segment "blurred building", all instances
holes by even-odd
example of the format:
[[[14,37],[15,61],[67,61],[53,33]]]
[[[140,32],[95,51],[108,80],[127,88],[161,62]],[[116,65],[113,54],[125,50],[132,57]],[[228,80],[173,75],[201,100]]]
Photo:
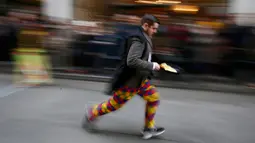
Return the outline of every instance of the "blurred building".
[[[198,16],[202,16],[212,18],[219,18],[224,19],[223,16],[230,14],[234,14],[238,23],[253,23],[255,17],[253,13],[255,12],[253,7],[254,1],[250,0],[110,0],[106,1],[98,0],[1,0],[0,5],[0,14],[3,15],[7,11],[11,9],[21,9],[31,11],[35,11],[47,16],[53,17],[57,17],[66,19],[87,20],[97,19],[106,15],[111,15],[115,13],[126,14],[141,15],[145,13],[150,13],[164,15],[179,16],[195,14]]]
[[[108,15],[109,13],[107,5],[108,1],[104,0],[74,0],[74,19],[79,20],[94,20],[104,16],[104,15]]]
[[[143,15],[145,13],[150,13],[158,15],[167,15],[171,16],[172,19],[176,18],[191,19],[196,19],[199,17],[205,18],[220,19],[224,19],[226,15],[227,11],[227,1],[225,0],[170,0],[118,0],[113,0],[113,1],[110,5],[114,12],[117,12],[123,14],[139,15]]]
[[[16,10],[23,10],[23,12],[33,12],[40,13],[41,11],[42,6],[42,2],[38,0],[34,1],[36,0],[4,0],[4,5],[6,13],[9,11]]]
[[[242,25],[254,25],[255,23],[255,11],[254,7],[255,1],[253,0],[229,0],[229,2],[228,13],[232,15],[237,24]]]

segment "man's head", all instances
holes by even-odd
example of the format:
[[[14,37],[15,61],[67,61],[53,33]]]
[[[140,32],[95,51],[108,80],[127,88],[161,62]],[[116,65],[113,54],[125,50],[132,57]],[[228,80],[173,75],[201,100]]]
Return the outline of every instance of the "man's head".
[[[160,23],[159,22],[157,18],[152,15],[149,15],[147,14],[143,16],[141,22],[143,28],[145,32],[146,33],[147,33],[149,37],[151,37],[156,33],[157,33],[158,28]]]

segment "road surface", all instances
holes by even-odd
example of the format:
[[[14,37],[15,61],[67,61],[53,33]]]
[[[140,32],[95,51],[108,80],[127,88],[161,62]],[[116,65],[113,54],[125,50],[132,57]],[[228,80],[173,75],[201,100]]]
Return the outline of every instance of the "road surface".
[[[104,116],[98,123],[99,131],[96,133],[88,133],[81,128],[81,122],[83,115],[85,106],[100,102],[109,98],[109,97],[101,93],[104,88],[104,83],[63,80],[57,80],[55,86],[32,87],[28,88],[24,87],[17,87],[11,83],[10,79],[6,77],[1,77],[0,82],[0,142],[3,143],[101,143],[132,143],[152,142],[165,143],[255,143],[255,96],[237,95],[220,93],[206,92],[159,88],[161,95],[162,102],[156,116],[157,125],[166,127],[166,131],[161,137],[147,141],[141,140],[140,130],[143,125],[144,103],[139,97],[136,97],[129,102],[120,111]]]

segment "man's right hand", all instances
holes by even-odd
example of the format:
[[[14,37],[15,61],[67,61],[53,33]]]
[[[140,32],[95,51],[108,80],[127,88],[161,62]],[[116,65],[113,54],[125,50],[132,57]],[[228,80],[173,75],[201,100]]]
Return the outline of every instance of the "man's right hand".
[[[156,71],[160,70],[160,65],[158,63],[154,62],[153,63],[153,70],[157,70]]]

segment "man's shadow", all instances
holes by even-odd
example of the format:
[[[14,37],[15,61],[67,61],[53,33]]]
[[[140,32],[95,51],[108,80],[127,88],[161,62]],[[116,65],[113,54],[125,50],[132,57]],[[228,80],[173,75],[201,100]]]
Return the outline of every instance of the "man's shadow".
[[[142,140],[142,135],[141,133],[132,131],[128,132],[117,130],[101,129],[97,128],[97,129],[90,130],[86,130],[84,129],[85,132],[91,134],[95,134],[101,136],[113,137],[120,138],[133,138],[137,139]],[[162,140],[167,141],[171,143],[178,143],[180,142],[170,139],[166,138],[162,136],[156,136],[158,137],[153,137],[150,139],[148,140]]]

